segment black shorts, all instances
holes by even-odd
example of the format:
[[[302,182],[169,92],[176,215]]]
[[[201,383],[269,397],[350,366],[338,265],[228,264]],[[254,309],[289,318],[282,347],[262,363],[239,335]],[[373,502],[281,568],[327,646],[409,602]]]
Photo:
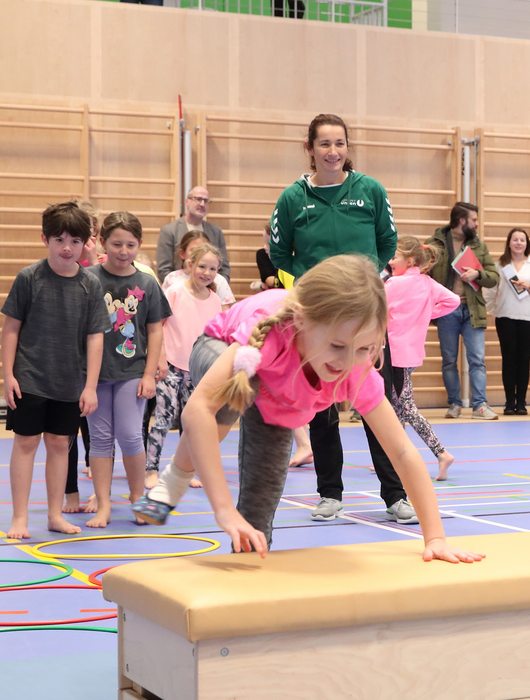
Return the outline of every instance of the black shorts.
[[[80,423],[80,413],[79,402],[62,402],[30,394],[23,393],[21,399],[15,396],[16,409],[7,408],[6,428],[22,436],[31,436],[38,435],[44,432],[57,435],[77,435]]]

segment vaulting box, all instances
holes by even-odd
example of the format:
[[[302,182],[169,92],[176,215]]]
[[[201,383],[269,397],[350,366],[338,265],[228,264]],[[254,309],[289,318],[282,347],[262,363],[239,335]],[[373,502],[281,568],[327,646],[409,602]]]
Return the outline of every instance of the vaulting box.
[[[103,596],[119,605],[119,700],[158,696],[164,700],[281,700],[293,698],[328,700],[338,696],[358,700],[432,699],[503,700],[530,698],[530,533],[451,538],[452,545],[488,554],[486,560],[471,565],[421,561],[422,542],[415,540],[273,552],[263,561],[256,554],[197,556],[134,563],[114,568],[103,576]]]

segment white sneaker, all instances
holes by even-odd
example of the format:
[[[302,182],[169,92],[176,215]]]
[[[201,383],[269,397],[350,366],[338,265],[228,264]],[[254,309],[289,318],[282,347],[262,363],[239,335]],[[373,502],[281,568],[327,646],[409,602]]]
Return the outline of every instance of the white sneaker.
[[[410,503],[405,499],[401,499],[385,510],[389,516],[399,524],[416,524],[419,522],[414,509]]]
[[[460,417],[462,409],[460,405],[455,404],[451,404],[447,410],[445,417],[447,419],[456,419]]]
[[[311,516],[313,520],[331,520],[336,518],[338,514],[343,508],[342,502],[336,499],[323,497],[320,501],[316,508],[312,511]]]
[[[498,420],[498,415],[489,407],[487,403],[484,403],[472,411],[472,419],[491,420]]]

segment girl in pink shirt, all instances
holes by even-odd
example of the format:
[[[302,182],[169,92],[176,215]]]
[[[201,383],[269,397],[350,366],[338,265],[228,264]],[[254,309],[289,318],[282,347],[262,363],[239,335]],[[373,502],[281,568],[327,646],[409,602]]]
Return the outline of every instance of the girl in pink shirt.
[[[293,429],[306,423],[317,413],[337,401],[350,400],[370,426],[401,477],[418,513],[425,540],[424,560],[436,558],[452,562],[480,560],[483,555],[451,550],[446,541],[433,488],[425,466],[384,396],[382,380],[373,366],[380,356],[386,325],[386,303],[383,285],[373,264],[365,256],[341,255],[328,258],[305,273],[291,290],[268,290],[240,302],[215,318],[195,345],[189,362],[193,384],[202,375],[183,413],[183,434],[171,465],[163,471],[157,486],[133,505],[134,511],[149,522],[162,524],[186,490],[195,467],[200,476],[220,527],[231,536],[234,552],[255,550],[264,557],[271,542],[273,517],[282,494],[288,468]],[[240,490],[236,509],[224,476],[218,441],[224,437],[237,416],[241,414],[239,456]]]
[[[437,253],[434,247],[421,245],[418,239],[411,236],[399,238],[395,255],[389,262],[393,275],[385,284],[388,307],[388,337],[392,361],[393,391],[392,403],[402,425],[408,422],[437,458],[439,466],[438,480],[446,480],[448,470],[455,458],[443,447],[426,418],[419,412],[414,399],[411,375],[413,370],[423,364],[425,353],[425,343],[428,326],[431,320],[446,315],[458,307],[460,300],[458,296],[425,274],[435,262]]]
[[[189,368],[189,360],[193,345],[211,319],[221,311],[221,300],[215,292],[215,285],[214,281],[221,263],[221,256],[219,251],[209,243],[204,242],[189,255],[189,274],[181,284],[170,286],[165,293],[173,314],[166,319],[163,326],[164,349],[168,367],[167,375],[156,383],[156,405],[154,423],[149,432],[147,444],[146,487],[153,487],[157,481],[160,458],[164,442],[168,431],[176,421],[180,430],[180,416],[193,389]],[[194,482],[192,486],[200,486],[200,482]]]

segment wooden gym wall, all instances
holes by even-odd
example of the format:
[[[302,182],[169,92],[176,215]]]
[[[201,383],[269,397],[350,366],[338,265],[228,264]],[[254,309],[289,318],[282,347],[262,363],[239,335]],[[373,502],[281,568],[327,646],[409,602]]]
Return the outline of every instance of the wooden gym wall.
[[[186,127],[191,129],[195,181],[207,183],[213,197],[210,218],[224,227],[234,268],[234,287],[238,295],[247,294],[249,280],[254,279],[253,252],[260,244],[260,231],[280,190],[308,167],[302,144],[307,123],[318,111],[336,111],[349,123],[355,167],[380,179],[389,190],[400,232],[424,236],[447,221],[451,205],[460,195],[458,142],[461,136],[480,136],[479,201],[482,207],[481,232],[495,254],[499,252],[508,228],[529,221],[528,130],[525,117],[530,107],[530,91],[525,89],[530,43],[523,41],[311,23],[80,0],[4,0],[0,5],[0,54],[7,69],[0,76],[0,230],[0,293],[5,294],[16,270],[43,254],[38,237],[40,213],[49,202],[76,194],[88,197],[103,211],[127,207],[143,218],[147,252],[153,257],[159,227],[180,210],[178,171],[177,94],[183,94]],[[429,332],[429,358],[416,379],[422,405],[444,405],[445,393],[441,387],[437,338]],[[488,379],[493,401],[501,396],[499,354],[494,330],[488,332]]]

